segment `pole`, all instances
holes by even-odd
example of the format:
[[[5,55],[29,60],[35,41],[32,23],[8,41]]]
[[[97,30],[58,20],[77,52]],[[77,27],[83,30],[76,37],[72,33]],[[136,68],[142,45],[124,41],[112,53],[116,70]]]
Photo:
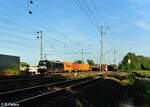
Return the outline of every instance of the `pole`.
[[[36,38],[40,38],[40,60],[43,60],[43,44],[42,35],[42,31],[39,31],[36,33],[41,34],[39,35],[41,36]]]
[[[100,72],[102,69],[103,56],[102,53],[103,55],[103,26],[101,26],[100,33],[100,66],[101,64]]]
[[[129,72],[131,72],[131,59],[128,59],[129,68]]]
[[[116,47],[114,47],[114,65],[116,65]]]
[[[83,48],[81,51],[82,59],[83,63],[84,61],[83,56],[84,52],[83,54]]]
[[[42,35],[42,31],[40,31],[40,40],[41,38],[40,47],[40,59],[43,60],[43,46]]]
[[[101,66],[100,71],[102,71],[103,58],[103,26],[101,26],[100,29],[100,64]]]
[[[100,59],[101,69],[102,71],[103,63],[103,34],[104,34],[103,30],[107,28],[109,29],[109,26],[101,26],[100,29]]]

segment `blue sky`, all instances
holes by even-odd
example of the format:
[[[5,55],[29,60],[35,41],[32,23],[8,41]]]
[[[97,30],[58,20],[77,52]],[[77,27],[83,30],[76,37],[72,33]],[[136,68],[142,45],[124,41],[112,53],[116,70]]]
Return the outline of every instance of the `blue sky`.
[[[33,5],[29,4],[29,0],[1,0],[0,3],[1,4],[0,11],[0,47],[1,45],[0,52],[2,54],[15,55],[21,57],[21,61],[24,61],[32,65],[37,65],[40,58],[40,41],[36,37],[35,31],[43,30],[44,53],[52,55],[47,56],[47,59],[53,60],[68,61],[73,61],[77,59],[81,59],[81,50],[83,49],[87,54],[84,55],[84,61],[88,58],[93,59],[99,63],[100,45],[100,31],[98,31],[88,18],[77,6],[73,0],[33,0],[34,4]],[[149,8],[150,0],[80,0],[84,7],[88,2],[88,5],[99,22],[99,24],[96,22],[97,26],[106,25],[110,26],[110,29],[106,31],[106,35],[104,35],[104,53],[105,53],[115,47],[117,51],[117,61],[118,63],[127,52],[133,52],[139,55],[150,56],[149,54],[150,26],[150,6]],[[113,50],[104,56],[104,63],[113,63],[114,54]],[[32,15],[28,14],[28,10],[32,10],[33,14]],[[79,53],[77,54],[64,54],[66,53]],[[97,9],[96,10],[93,4],[94,3]]]

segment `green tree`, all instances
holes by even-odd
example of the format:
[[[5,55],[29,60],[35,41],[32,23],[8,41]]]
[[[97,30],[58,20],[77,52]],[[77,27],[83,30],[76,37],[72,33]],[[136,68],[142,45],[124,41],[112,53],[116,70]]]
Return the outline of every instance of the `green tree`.
[[[150,70],[150,58],[148,57],[141,56],[137,56],[133,53],[128,53],[123,59],[123,61],[119,64],[119,68],[122,70],[129,71],[130,69],[133,70],[142,70],[140,69],[145,70]],[[131,63],[129,66],[128,62],[128,59],[131,59]]]
[[[74,62],[74,63],[83,64],[85,63],[81,60],[77,60],[75,61]]]
[[[87,59],[88,64],[94,66],[95,64],[93,60],[91,59]]]
[[[20,67],[29,67],[30,65],[25,62],[20,62]]]
[[[119,68],[120,68],[126,71],[133,70],[137,70],[141,69],[141,64],[139,63],[137,58],[135,54],[134,53],[130,53],[130,51],[123,59],[122,63],[121,63]],[[128,59],[132,60],[131,61],[131,64],[128,64]]]
[[[19,71],[19,65],[15,64],[11,64],[10,69],[17,71]]]
[[[142,58],[144,59],[141,65],[141,68],[144,70],[150,70],[150,58],[146,57]]]
[[[26,75],[30,74],[29,69],[30,65],[25,62],[20,62],[20,67],[24,68],[20,70],[20,74],[22,75]]]

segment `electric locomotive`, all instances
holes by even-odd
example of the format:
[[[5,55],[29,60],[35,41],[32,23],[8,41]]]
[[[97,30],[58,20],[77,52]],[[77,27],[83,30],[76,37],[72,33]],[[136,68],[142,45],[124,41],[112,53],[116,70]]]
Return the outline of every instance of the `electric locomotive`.
[[[38,68],[38,72],[43,73],[50,73],[63,72],[63,63],[59,61],[51,61],[45,60],[41,60],[40,62],[39,60]]]

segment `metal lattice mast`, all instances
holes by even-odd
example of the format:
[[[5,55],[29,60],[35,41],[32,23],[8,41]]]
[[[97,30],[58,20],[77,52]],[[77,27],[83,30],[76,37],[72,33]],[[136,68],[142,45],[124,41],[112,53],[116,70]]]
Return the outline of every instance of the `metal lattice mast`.
[[[116,65],[116,54],[117,50],[116,52],[116,47],[114,47],[114,65]]]
[[[41,36],[36,38],[40,38],[40,60],[43,60],[43,40],[42,35],[42,31],[38,31],[37,34],[41,34],[39,35]]]
[[[101,67],[103,63],[104,58],[103,60],[103,36],[105,33],[104,34],[104,29],[108,28],[107,29],[110,27],[108,26],[101,26],[100,29],[100,63]],[[100,70],[102,70],[102,66],[101,68]]]
[[[103,26],[101,26],[100,31],[100,64],[103,64]]]

